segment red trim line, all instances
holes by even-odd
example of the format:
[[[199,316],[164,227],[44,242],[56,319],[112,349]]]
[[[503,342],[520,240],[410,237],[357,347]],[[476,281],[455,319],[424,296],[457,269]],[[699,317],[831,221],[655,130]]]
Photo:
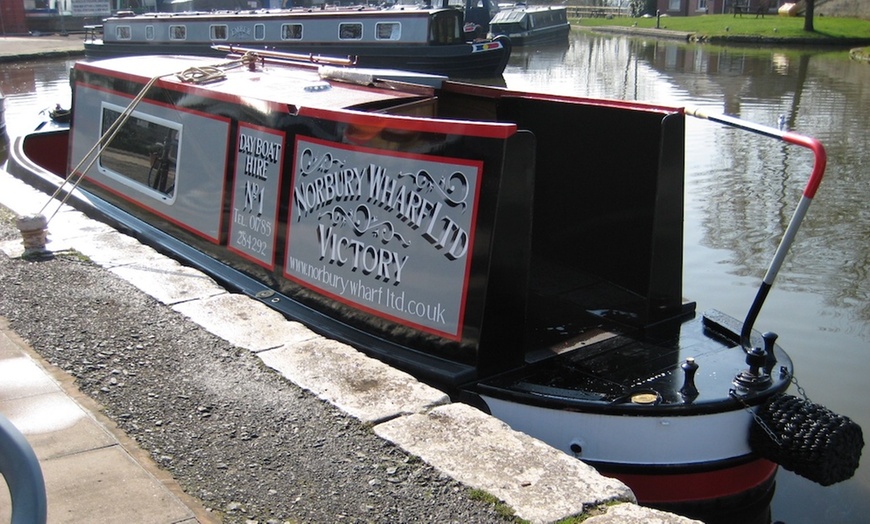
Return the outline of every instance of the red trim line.
[[[631,488],[640,504],[673,504],[699,502],[739,495],[752,490],[771,480],[776,473],[777,465],[764,459],[759,459],[737,466],[705,472],[684,474],[613,474],[602,472],[603,474],[619,479]]]

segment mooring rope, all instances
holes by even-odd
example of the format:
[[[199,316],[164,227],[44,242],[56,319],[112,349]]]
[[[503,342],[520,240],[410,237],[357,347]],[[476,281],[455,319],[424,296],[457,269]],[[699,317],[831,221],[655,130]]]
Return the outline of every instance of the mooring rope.
[[[78,187],[85,174],[93,165],[102,153],[110,144],[123,125],[150,89],[159,79],[175,73],[157,75],[150,79],[119,116],[94,145],[83,157],[81,161],[76,165],[54,192],[39,212],[40,216],[49,205],[60,193],[71,180],[71,187],[60,201],[54,212],[46,221],[46,225],[51,221],[65,203],[74,190]],[[81,166],[90,158],[88,165],[84,170],[80,170]]]

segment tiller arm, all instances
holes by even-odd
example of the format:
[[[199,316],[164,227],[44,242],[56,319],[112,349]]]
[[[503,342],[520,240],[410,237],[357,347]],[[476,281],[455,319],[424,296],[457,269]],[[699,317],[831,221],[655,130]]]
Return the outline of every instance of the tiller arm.
[[[814,153],[814,163],[812,172],[804,190],[800,201],[789,223],[765,275],[754,300],[746,316],[741,333],[741,345],[746,352],[752,351],[751,334],[754,324],[785,257],[793,242],[796,234],[823,177],[827,159],[824,147],[818,140],[798,134],[748,122],[726,115],[710,115],[698,108],[685,108],[686,114],[777,139],[809,149]]]

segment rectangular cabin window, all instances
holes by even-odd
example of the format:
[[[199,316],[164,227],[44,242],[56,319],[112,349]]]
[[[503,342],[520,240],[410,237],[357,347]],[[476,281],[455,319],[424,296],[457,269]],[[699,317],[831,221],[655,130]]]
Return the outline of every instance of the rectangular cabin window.
[[[429,42],[436,44],[456,44],[464,41],[462,29],[462,15],[461,11],[451,9],[435,12],[430,16],[429,33]]]
[[[398,22],[380,22],[376,24],[376,40],[400,40],[401,36],[401,24]]]
[[[131,40],[131,27],[127,25],[121,26],[116,26],[116,40]]]
[[[169,28],[169,40],[186,40],[186,26],[182,25],[170,25]]]
[[[210,25],[210,39],[213,41],[222,41],[227,40],[228,36],[228,25]]]
[[[264,40],[265,38],[265,25],[263,24],[255,24],[254,29],[254,36],[255,40]]]
[[[179,124],[134,111],[124,123],[114,138],[102,152],[99,159],[99,167],[102,173],[140,192],[162,201],[172,203],[175,193],[179,146],[181,138],[181,128]],[[103,135],[120,116],[124,110],[122,107],[104,103],[102,107],[101,122],[101,131]]]
[[[146,40],[154,40],[155,38],[155,29],[153,25],[147,25],[145,30],[146,36]]]
[[[296,23],[290,24],[282,24],[281,29],[281,40],[301,40],[303,35],[303,29],[302,24]]]
[[[361,40],[363,36],[363,28],[361,23],[341,23],[339,26],[339,40]]]

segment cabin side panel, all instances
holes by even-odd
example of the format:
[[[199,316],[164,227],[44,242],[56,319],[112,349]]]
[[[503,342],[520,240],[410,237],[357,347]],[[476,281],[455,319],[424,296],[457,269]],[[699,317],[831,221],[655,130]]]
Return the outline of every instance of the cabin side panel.
[[[516,126],[495,122],[457,123],[431,120],[436,103],[422,96],[418,116],[407,116],[408,99],[387,100],[365,112],[279,105],[211,89],[169,82],[157,84],[137,106],[115,141],[90,171],[88,190],[285,296],[308,313],[314,311],[333,322],[312,322],[323,333],[353,340],[353,330],[366,337],[365,349],[454,386],[481,370],[507,369],[522,361],[524,308],[522,277],[528,274],[528,249],[519,250],[520,243],[528,242],[531,164],[515,161],[533,158],[533,141],[515,139]],[[73,133],[74,161],[79,161],[142,88],[142,80],[82,71],[76,84],[77,116]],[[404,117],[388,115],[391,102]],[[489,348],[481,358],[481,343]]]
[[[128,200],[150,211],[164,222],[178,226],[214,243],[221,242],[224,193],[224,174],[226,170],[230,125],[228,120],[145,100],[128,111],[132,97],[103,88],[78,83],[74,93],[77,111],[73,131],[71,161],[73,166],[85,159],[96,138],[105,135],[103,150],[88,171],[85,180],[110,200]],[[106,140],[113,132],[111,125],[120,119],[125,121],[111,140]],[[213,137],[204,143],[196,138],[204,136]]]
[[[496,210],[503,180],[505,139],[458,135],[461,127],[449,126],[451,133],[438,132],[427,119],[401,120],[401,128],[392,128],[383,116],[344,115],[318,111],[316,117],[292,117],[287,135],[288,155],[282,209],[286,209],[286,229],[281,228],[283,251],[280,291],[324,311],[366,331],[376,333],[413,351],[470,364],[477,363],[492,253],[492,241]]]
[[[393,45],[399,42],[411,44],[425,44],[429,38],[429,14],[425,12],[405,13],[383,11],[372,17],[369,13],[356,13],[349,11],[340,16],[303,13],[294,13],[284,16],[198,16],[194,18],[150,16],[146,18],[115,19],[106,21],[104,25],[104,38],[106,42],[135,42],[149,44],[181,44],[185,43],[250,45],[266,43],[281,43],[290,45],[331,44]]]

